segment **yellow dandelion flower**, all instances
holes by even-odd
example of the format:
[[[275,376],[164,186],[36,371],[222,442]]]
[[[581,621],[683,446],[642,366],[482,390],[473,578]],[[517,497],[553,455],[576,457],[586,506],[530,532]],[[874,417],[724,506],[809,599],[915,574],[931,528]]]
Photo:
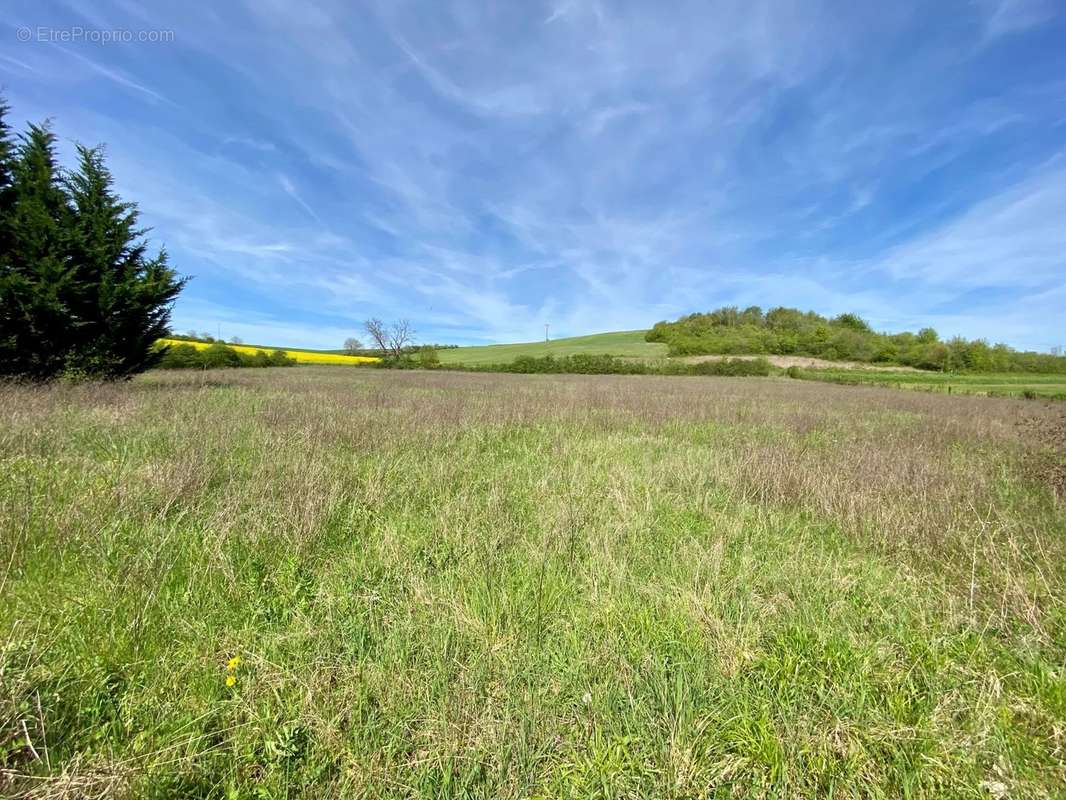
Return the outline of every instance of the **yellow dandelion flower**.
[[[231,671],[235,670],[242,660],[236,655],[227,661],[227,670]]]
[[[236,677],[233,674],[227,675],[225,682],[227,687],[233,687],[236,682]]]

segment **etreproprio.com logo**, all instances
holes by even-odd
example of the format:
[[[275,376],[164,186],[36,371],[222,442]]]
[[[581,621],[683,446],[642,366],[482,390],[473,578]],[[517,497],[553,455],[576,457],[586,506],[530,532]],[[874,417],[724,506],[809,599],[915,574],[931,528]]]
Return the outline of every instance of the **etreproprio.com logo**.
[[[127,43],[169,43],[174,41],[174,31],[161,29],[100,29],[77,26],[62,28],[43,26],[33,27],[23,26],[17,29],[17,39],[21,42],[48,43],[79,43],[102,44]]]

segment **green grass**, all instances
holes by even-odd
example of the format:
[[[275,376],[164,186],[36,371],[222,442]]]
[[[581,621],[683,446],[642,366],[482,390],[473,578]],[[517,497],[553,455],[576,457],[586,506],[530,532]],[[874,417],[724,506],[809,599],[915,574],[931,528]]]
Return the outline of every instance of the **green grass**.
[[[645,330],[614,332],[537,342],[464,347],[439,350],[439,356],[442,364],[457,364],[478,365],[510,362],[521,356],[539,357],[549,355],[561,356],[578,354],[599,355],[609,355],[621,357],[660,358],[667,355],[667,346],[659,343],[649,343],[644,341]]]
[[[997,373],[960,374],[929,372],[881,372],[852,369],[843,370],[823,369],[805,369],[801,372],[805,378],[834,382],[874,384],[896,388],[951,393],[999,396],[1022,396],[1024,392],[1045,398],[1066,399],[1066,375],[1022,373]]]
[[[1062,796],[1066,721],[1066,517],[1061,506],[1062,423],[1053,406],[1005,399],[880,391],[782,379],[541,376],[311,368],[151,375],[117,386],[0,387],[0,793],[11,797],[426,798],[988,797],[1039,798]]]

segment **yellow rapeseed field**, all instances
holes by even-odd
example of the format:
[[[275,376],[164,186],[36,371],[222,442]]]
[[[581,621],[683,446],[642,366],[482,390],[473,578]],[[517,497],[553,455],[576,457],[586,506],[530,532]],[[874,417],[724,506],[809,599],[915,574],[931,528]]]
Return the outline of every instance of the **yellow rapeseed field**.
[[[285,354],[299,363],[329,365],[355,365],[375,363],[381,360],[377,357],[359,356],[353,356],[297,350],[287,350],[282,348],[271,348],[232,344],[226,345],[239,352],[252,355],[259,349],[269,353],[277,349],[281,349]],[[169,345],[189,344],[198,349],[205,349],[211,345],[203,342],[164,338],[159,340],[160,344]]]

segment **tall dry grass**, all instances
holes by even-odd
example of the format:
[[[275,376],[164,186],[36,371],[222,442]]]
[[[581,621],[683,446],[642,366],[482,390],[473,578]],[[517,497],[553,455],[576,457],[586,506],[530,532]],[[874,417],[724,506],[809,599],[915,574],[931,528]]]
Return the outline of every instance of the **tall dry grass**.
[[[1062,411],[1049,404],[772,380],[302,370],[151,375],[127,385],[0,388],[0,535],[7,562],[0,566],[0,729],[6,733],[0,788],[28,796],[74,796],[100,785],[110,794],[320,796],[534,796],[881,795],[976,796],[1006,785],[1014,796],[1047,796],[1063,777],[1064,521],[1061,507]],[[245,660],[234,689],[223,687],[220,665],[237,652]]]

